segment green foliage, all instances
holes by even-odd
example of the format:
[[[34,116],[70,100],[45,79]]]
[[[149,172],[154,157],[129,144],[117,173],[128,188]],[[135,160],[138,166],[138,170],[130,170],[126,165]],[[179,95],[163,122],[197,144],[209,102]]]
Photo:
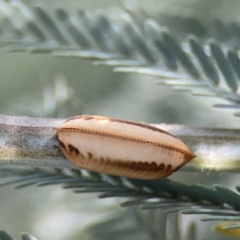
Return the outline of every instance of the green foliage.
[[[100,193],[98,198],[110,198],[114,197],[123,198],[132,198],[120,204],[124,207],[141,206],[142,209],[165,209],[162,211],[168,213],[175,212],[180,212],[184,214],[200,214],[211,215],[208,217],[204,217],[203,221],[216,220],[239,220],[240,199],[240,195],[232,191],[217,184],[210,188],[199,184],[188,184],[182,183],[168,179],[150,180],[140,180],[95,173],[84,170],[56,169],[52,171],[41,169],[21,169],[1,168],[0,173],[0,177],[4,179],[0,186],[12,185],[15,189],[18,189],[34,185],[38,187],[50,185],[61,185],[65,189],[72,189],[76,194],[85,193]],[[220,217],[214,217],[214,215],[220,215]],[[240,187],[236,187],[237,192]]]
[[[15,239],[11,237],[8,233],[4,231],[0,231],[0,239],[3,240],[13,240]],[[37,240],[36,238],[27,233],[21,233],[21,240]]]
[[[28,51],[32,53],[48,53],[54,56],[83,58],[91,60],[97,65],[113,66],[115,71],[122,72],[130,72],[151,75],[161,78],[159,83],[173,86],[174,90],[189,91],[194,95],[201,96],[217,97],[227,101],[226,104],[216,104],[215,107],[221,108],[240,109],[240,96],[237,90],[239,86],[240,74],[240,61],[237,47],[240,40],[237,29],[238,25],[234,22],[226,23],[220,19],[213,19],[209,28],[203,21],[193,17],[173,16],[165,16],[166,24],[162,26],[162,19],[158,17],[161,13],[157,11],[149,13],[138,7],[129,9],[126,5],[127,12],[121,10],[114,19],[107,11],[92,11],[80,9],[76,10],[76,16],[69,13],[65,9],[58,7],[51,13],[44,4],[33,5],[33,9],[28,9],[31,19],[22,14],[22,21],[23,27],[17,31],[13,28],[10,35],[5,37],[3,30],[2,44],[7,45],[10,51]],[[178,28],[168,23],[166,19],[171,18],[174,23],[178,22],[181,27],[181,31],[174,31]],[[239,111],[234,114],[239,117]],[[19,10],[23,7],[20,3]]]

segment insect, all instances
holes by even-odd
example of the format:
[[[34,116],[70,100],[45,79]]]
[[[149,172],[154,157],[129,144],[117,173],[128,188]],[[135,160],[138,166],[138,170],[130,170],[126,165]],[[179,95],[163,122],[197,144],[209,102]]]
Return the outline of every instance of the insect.
[[[176,138],[169,133],[150,125],[98,116],[86,115],[72,117],[58,127],[57,132],[60,147],[65,157],[73,163],[77,167],[91,171],[120,176],[139,179],[154,179],[167,177],[195,157],[195,156],[182,141]]]

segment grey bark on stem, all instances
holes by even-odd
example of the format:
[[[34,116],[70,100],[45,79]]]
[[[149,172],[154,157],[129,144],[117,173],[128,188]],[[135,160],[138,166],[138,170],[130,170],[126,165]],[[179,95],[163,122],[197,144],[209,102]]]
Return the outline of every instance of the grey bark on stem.
[[[56,136],[56,128],[67,119],[61,119],[20,117],[4,115],[0,115],[0,167],[4,167],[8,166],[12,167],[17,166],[67,168],[75,168],[63,155],[58,146],[58,142]],[[240,172],[240,130],[236,129],[221,129],[194,127],[177,125],[161,124],[150,124],[156,127],[160,128],[171,133],[184,142],[192,151],[192,152],[198,156],[181,169],[184,171],[199,171],[203,170],[212,171],[224,171]]]

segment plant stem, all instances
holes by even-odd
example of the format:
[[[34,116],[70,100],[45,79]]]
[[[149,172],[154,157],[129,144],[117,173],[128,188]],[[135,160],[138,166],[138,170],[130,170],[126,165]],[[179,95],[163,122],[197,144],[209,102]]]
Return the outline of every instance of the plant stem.
[[[74,166],[64,157],[59,148],[56,136],[56,128],[66,119],[51,119],[9,116],[5,115],[0,115],[0,166],[4,167],[9,166],[49,167],[60,168],[74,168]],[[194,127],[164,124],[150,124],[169,132],[184,142],[197,156],[197,157],[182,168],[182,171],[199,171],[204,170],[211,171],[229,171],[236,172],[240,171],[240,130],[228,129],[221,129]]]
[[[68,161],[66,159],[61,152],[58,146],[58,142],[56,136],[56,127],[62,123],[65,119],[50,119],[23,117],[19,117],[3,115],[0,115],[0,166],[19,166],[42,167],[53,167],[57,168],[72,167],[74,166]]]

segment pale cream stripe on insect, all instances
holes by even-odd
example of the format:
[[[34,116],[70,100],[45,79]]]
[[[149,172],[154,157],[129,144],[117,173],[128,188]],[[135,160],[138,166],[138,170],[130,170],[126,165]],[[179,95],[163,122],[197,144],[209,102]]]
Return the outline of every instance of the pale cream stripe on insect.
[[[98,131],[89,129],[81,128],[63,128],[58,132],[74,132],[78,131],[82,133],[99,135],[112,137],[115,138],[119,138],[123,140],[127,140],[136,142],[140,142],[148,144],[152,144],[160,147],[175,151],[182,153],[190,157],[192,157],[192,153],[190,153],[187,151],[176,147],[161,143],[150,141],[145,140],[140,138],[131,137],[123,135],[114,134]]]
[[[168,176],[196,156],[188,148],[184,143],[170,134],[160,129],[145,124],[108,118],[98,116],[84,115],[72,118],[68,120],[60,126],[57,131],[60,147],[67,159],[77,166],[84,169],[115,175],[143,179],[154,179]]]

